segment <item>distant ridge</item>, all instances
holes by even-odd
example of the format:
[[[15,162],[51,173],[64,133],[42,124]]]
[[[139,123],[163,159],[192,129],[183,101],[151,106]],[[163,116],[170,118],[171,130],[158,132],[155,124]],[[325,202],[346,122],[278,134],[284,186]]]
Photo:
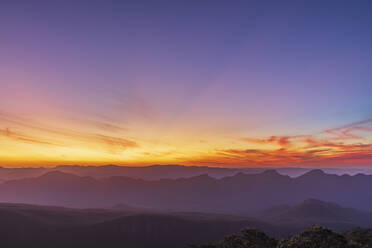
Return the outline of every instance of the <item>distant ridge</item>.
[[[185,178],[206,174],[215,178],[221,178],[234,175],[238,173],[251,174],[257,174],[269,170],[275,170],[282,175],[287,175],[291,177],[299,177],[314,169],[308,168],[224,168],[218,167],[196,166],[170,165],[155,165],[134,167],[132,166],[119,166],[110,164],[112,165],[94,166],[64,165],[56,166],[52,168],[43,167],[35,168],[10,168],[0,167],[0,182],[9,180],[25,178],[26,177],[37,177],[47,172],[56,170],[83,176],[89,176],[95,178],[105,178],[113,176],[121,176],[151,180]],[[359,173],[368,175],[372,174],[372,169],[343,169],[323,168],[324,173],[342,175],[346,174],[351,175],[355,175]]]
[[[81,176],[71,173],[54,171],[48,172],[40,176],[7,181],[0,184],[0,201],[85,208],[90,207],[109,207],[124,203],[133,206],[139,206],[152,209],[164,209],[178,211],[190,211],[223,213],[246,214],[278,205],[292,205],[297,204],[309,198],[314,198],[324,201],[331,201],[349,207],[372,211],[372,176],[364,175],[346,176],[330,175],[319,170],[315,170],[295,178],[283,175],[274,170],[268,170],[257,174],[247,174],[239,172],[232,175],[216,179],[205,173],[197,176],[173,179],[147,180],[121,176],[106,177],[97,179],[89,176]]]
[[[315,170],[311,170],[307,172],[300,176],[301,177],[316,176],[324,176],[326,174],[323,170],[319,169],[313,169]]]
[[[353,208],[349,208],[341,207],[338,203],[323,201],[316,199],[310,198],[305,200],[301,203],[293,206],[286,206],[284,205],[271,208],[264,211],[259,215],[261,219],[268,222],[286,226],[290,225],[297,226],[297,230],[313,224],[321,224],[330,228],[341,231],[357,226],[372,227],[372,212],[365,212],[357,210]]]

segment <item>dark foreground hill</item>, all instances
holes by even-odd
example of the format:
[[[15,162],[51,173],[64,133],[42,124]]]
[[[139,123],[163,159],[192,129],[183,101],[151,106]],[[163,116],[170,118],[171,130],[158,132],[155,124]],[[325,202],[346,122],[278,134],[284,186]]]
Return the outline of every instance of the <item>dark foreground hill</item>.
[[[273,170],[269,170],[259,174],[247,174],[239,173],[233,176],[218,179],[205,175],[188,178],[172,179],[166,179],[150,181],[119,176],[99,179],[91,177],[83,177],[68,173],[56,171],[50,172],[38,177],[7,181],[0,184],[0,202],[13,202],[44,205],[54,205],[77,208],[105,208],[120,205],[124,205],[141,208],[163,210],[237,214],[242,215],[283,204],[290,205],[297,204],[309,198],[314,198],[324,201],[331,201],[346,206],[368,211],[372,210],[372,176],[359,174],[354,176],[340,176],[327,174],[319,170],[311,171],[297,178],[282,175]]]
[[[147,209],[138,210],[125,206],[124,210],[118,208],[114,210],[96,209],[76,209],[57,207],[16,204],[0,204],[0,248],[7,248],[45,248],[49,247],[60,248],[72,247],[107,248],[125,247],[134,248],[183,248],[191,243],[198,244],[214,242],[224,236],[238,232],[246,227],[256,228],[263,231],[273,237],[282,238],[304,230],[307,224],[323,223],[334,230],[343,231],[350,227],[354,228],[359,225],[351,219],[346,227],[342,221],[349,216],[349,210],[330,203],[320,202],[316,200],[310,200],[302,204],[288,208],[284,215],[289,216],[295,221],[285,222],[275,221],[282,214],[272,213],[267,219],[227,215],[183,212],[151,212]],[[329,218],[318,216],[314,219],[307,217],[314,215],[311,211],[314,207],[313,201],[317,204],[324,205],[327,213],[336,217]],[[366,232],[358,228],[359,232],[348,233],[362,241]],[[353,210],[353,217],[364,218],[368,221],[369,215],[359,211]],[[301,209],[299,215],[297,209]]]
[[[303,230],[307,227],[315,224],[319,224],[325,227],[341,232],[358,226],[363,227],[372,227],[372,213],[360,211],[353,208],[345,208],[335,203],[322,201],[315,199],[308,199],[297,205],[291,206],[279,206],[268,209],[255,216],[259,219],[277,226],[287,227],[287,230],[292,229],[294,234],[299,230]]]
[[[88,209],[83,210],[55,207],[51,207],[15,204],[0,204],[0,248],[7,248],[79,248],[83,247],[96,248],[114,248],[118,247],[141,248],[178,248],[186,247],[189,242],[197,243],[210,242],[216,240],[222,236],[239,231],[246,226],[254,226],[275,233],[275,228],[263,222],[232,216],[212,215],[197,213],[169,213],[171,214],[131,212],[112,210]]]
[[[276,240],[268,236],[264,233],[255,229],[244,229],[240,235],[232,235],[224,237],[223,239],[215,244],[195,245],[190,245],[189,248],[368,248],[372,247],[372,229],[363,229],[357,228],[342,234],[336,233],[328,229],[316,225],[297,235],[292,236],[286,239]]]

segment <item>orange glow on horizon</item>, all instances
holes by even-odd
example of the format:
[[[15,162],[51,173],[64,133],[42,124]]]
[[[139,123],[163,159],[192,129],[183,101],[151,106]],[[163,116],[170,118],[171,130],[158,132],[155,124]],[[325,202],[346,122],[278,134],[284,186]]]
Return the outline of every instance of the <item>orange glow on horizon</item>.
[[[88,126],[84,128],[78,125],[74,126],[70,123],[64,123],[71,128],[62,128],[61,121],[59,127],[47,125],[27,119],[27,121],[13,115],[7,115],[3,113],[1,117],[4,122],[8,122],[13,128],[0,129],[0,166],[19,167],[29,166],[33,167],[63,165],[104,165],[111,164],[137,166],[160,164],[204,165],[222,167],[267,167],[298,166],[303,167],[310,166],[314,167],[319,166],[335,166],[348,167],[357,165],[361,167],[367,166],[372,163],[372,145],[369,140],[355,135],[351,136],[350,130],[346,138],[341,137],[333,132],[326,131],[318,135],[273,136],[266,138],[226,136],[220,136],[209,133],[199,133],[191,135],[186,131],[182,133],[163,130],[142,130],[141,135],[118,128],[114,130],[111,126]],[[357,128],[368,133],[371,127]]]

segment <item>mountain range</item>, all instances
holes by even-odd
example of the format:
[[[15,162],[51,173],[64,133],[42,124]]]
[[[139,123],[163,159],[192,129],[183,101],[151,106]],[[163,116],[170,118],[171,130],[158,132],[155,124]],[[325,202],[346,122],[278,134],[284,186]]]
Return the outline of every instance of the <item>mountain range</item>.
[[[147,180],[172,179],[192,177],[207,174],[212,177],[217,178],[221,178],[234,175],[240,172],[247,174],[255,174],[264,172],[268,168],[226,168],[202,166],[163,165],[141,166],[134,167],[132,166],[119,166],[115,165],[97,166],[60,165],[55,167],[21,168],[12,168],[0,167],[0,182],[15,179],[20,179],[26,177],[36,177],[55,170],[82,176],[88,176],[99,179],[114,176],[122,176]],[[359,173],[369,175],[367,174],[372,174],[372,169],[353,169],[331,168],[322,168],[323,171],[330,174],[343,175],[343,174],[354,175]],[[291,167],[287,168],[274,168],[278,173],[292,177],[298,177],[312,170],[311,168],[306,168]]]
[[[314,198],[324,201],[330,201],[346,206],[368,211],[372,210],[372,176],[359,174],[353,176],[347,175],[342,176],[327,174],[320,170],[313,170],[301,176],[294,178],[280,174],[274,170],[268,170],[258,174],[248,174],[240,173],[230,176],[217,179],[206,174],[187,178],[151,180],[151,181],[119,176],[108,177],[99,179],[87,176],[78,176],[74,174],[57,171],[48,172],[40,176],[6,181],[0,184],[0,202],[9,202],[61,206],[79,208],[109,208],[122,204],[130,207],[166,211],[184,211],[246,215],[279,205],[292,205],[297,204],[309,198]]]

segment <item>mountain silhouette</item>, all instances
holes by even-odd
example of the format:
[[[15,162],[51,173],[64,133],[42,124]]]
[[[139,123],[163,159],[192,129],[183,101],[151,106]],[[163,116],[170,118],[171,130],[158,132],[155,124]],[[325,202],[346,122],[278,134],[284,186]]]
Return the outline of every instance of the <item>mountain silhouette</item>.
[[[206,174],[215,178],[221,178],[234,175],[240,172],[247,174],[257,174],[268,170],[264,168],[225,168],[201,166],[164,165],[138,166],[139,167],[127,166],[108,165],[102,166],[90,166],[68,165],[61,165],[53,168],[46,167],[32,168],[10,168],[0,167],[0,182],[28,177],[36,177],[51,171],[55,171],[56,170],[81,176],[89,176],[97,179],[115,176],[121,176],[149,180],[186,178]],[[359,173],[368,174],[372,174],[372,170],[368,169],[352,169],[330,168],[322,168],[327,173],[341,175],[346,174],[355,175]],[[311,168],[274,168],[278,173],[292,177],[298,177],[312,170]]]
[[[354,176],[345,175],[341,176],[327,174],[318,170],[309,172],[297,178],[281,175],[275,171],[272,170],[257,174],[249,174],[239,173],[235,175],[218,179],[205,174],[189,178],[165,179],[150,181],[118,176],[98,179],[86,176],[82,177],[69,173],[53,171],[37,177],[6,181],[0,184],[0,202],[11,202],[83,208],[110,208],[119,204],[125,204],[142,208],[158,209],[178,211],[192,211],[214,213],[248,214],[279,205],[291,205],[298,204],[310,198],[334,202],[344,206],[352,207],[366,211],[372,210],[372,176],[358,174]]]

